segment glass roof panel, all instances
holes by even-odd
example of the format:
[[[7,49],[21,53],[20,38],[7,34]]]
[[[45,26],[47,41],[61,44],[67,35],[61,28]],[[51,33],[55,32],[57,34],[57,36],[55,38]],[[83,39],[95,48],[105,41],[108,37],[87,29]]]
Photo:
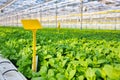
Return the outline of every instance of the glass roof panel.
[[[10,13],[11,12],[24,10],[29,8],[32,7],[39,5],[43,6],[42,7],[42,9],[46,9],[43,7],[50,7],[55,9],[54,5],[55,6],[56,3],[55,2],[57,1],[58,7],[58,8],[62,8],[60,7],[64,8],[60,10],[65,10],[67,9],[63,7],[67,6],[65,5],[69,6],[67,10],[70,10],[70,12],[75,10],[76,9],[77,9],[81,6],[77,6],[80,5],[80,0],[4,0],[0,0],[0,10],[3,10],[3,13],[2,14],[6,13]],[[87,12],[96,11],[102,10],[115,9],[120,9],[120,0],[102,0],[107,2],[105,3],[103,3],[98,0],[83,0],[84,6],[85,7],[87,7],[89,11]],[[9,2],[8,1],[13,1],[15,2],[11,4],[11,5],[7,6],[8,4],[5,4]],[[6,5],[7,7],[6,7],[2,9],[1,7],[2,5]],[[52,5],[53,7],[51,7]]]

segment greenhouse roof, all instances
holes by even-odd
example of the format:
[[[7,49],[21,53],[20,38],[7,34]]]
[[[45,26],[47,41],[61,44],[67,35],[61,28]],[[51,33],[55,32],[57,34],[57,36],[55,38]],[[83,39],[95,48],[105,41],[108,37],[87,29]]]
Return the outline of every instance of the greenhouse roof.
[[[36,6],[40,7],[44,9],[45,7],[49,7],[48,8],[52,6],[55,6],[56,2],[57,1],[57,4],[59,4],[58,7],[65,7],[66,5],[69,7],[67,7],[68,9],[66,10],[71,10],[71,8],[73,12],[75,8],[76,9],[79,9],[76,7],[80,7],[81,6],[77,6],[75,5],[80,5],[81,3],[81,1],[79,0],[4,0],[0,0],[0,7],[1,13],[0,15],[2,15],[10,13],[17,12],[28,9],[29,8],[34,8]],[[83,4],[86,8],[87,6],[88,12],[99,11],[103,10],[116,9],[120,9],[120,0],[103,0],[103,2],[101,2],[97,0],[91,1],[93,0],[83,0]],[[62,9],[65,11],[66,9],[67,8]],[[102,3],[105,1],[106,1],[106,3]],[[63,6],[64,4],[65,6]]]

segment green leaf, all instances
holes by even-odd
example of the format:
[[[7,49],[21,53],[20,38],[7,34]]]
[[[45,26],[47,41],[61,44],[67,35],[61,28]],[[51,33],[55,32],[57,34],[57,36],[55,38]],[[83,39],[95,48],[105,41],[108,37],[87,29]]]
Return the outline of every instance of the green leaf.
[[[67,60],[63,60],[62,63],[62,67],[64,67],[68,60],[66,59]]]
[[[64,75],[60,73],[59,72],[56,76],[57,80],[67,80],[65,76],[66,75]]]
[[[54,75],[54,69],[49,69],[48,72],[48,78],[51,77],[55,76]]]
[[[42,66],[40,70],[41,77],[42,76],[46,76],[47,72],[47,67],[46,66]]]
[[[46,80],[58,80],[54,77],[50,77]]]
[[[95,71],[92,69],[90,68],[89,67],[86,71],[85,75],[87,79],[88,80],[96,80],[96,78]]]
[[[80,59],[79,61],[80,65],[84,66],[85,67],[89,66],[88,65],[88,63],[87,62]]]
[[[106,62],[106,60],[105,59],[101,59],[99,60],[98,60],[97,64],[101,64]]]
[[[46,80],[46,78],[42,77],[39,77],[35,78],[30,79],[32,80]]]
[[[44,57],[44,59],[48,59],[53,57],[50,55],[48,55]]]
[[[106,74],[104,70],[101,70],[101,75],[104,80],[106,80]]]
[[[96,77],[102,77],[102,74],[100,69],[99,68],[95,70]]]
[[[52,66],[54,66],[55,60],[56,59],[52,58],[50,59],[49,60],[49,64]]]
[[[74,76],[76,72],[76,70],[71,70],[69,73],[69,80],[71,80]]]
[[[59,61],[62,57],[62,55],[59,51],[57,54],[57,58]]]
[[[109,65],[105,65],[103,69],[109,78],[112,79],[118,80],[120,77],[120,76],[117,71],[112,67],[114,66]]]
[[[78,80],[84,80],[84,76],[82,75],[78,77]]]

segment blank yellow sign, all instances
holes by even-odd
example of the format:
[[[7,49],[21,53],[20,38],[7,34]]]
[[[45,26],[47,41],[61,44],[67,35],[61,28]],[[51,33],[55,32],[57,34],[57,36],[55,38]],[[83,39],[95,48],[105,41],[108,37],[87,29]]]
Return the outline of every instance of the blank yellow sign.
[[[22,23],[24,27],[24,29],[32,30],[41,29],[42,27],[41,23],[36,19],[25,19],[20,21],[22,22]]]

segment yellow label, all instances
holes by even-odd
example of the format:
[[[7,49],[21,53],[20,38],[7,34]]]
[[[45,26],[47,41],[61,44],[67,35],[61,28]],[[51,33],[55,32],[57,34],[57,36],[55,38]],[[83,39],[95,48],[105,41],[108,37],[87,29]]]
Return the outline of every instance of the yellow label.
[[[42,27],[41,23],[36,19],[25,19],[20,21],[22,22],[22,23],[24,27],[24,29],[34,30],[37,29],[41,29]]]

